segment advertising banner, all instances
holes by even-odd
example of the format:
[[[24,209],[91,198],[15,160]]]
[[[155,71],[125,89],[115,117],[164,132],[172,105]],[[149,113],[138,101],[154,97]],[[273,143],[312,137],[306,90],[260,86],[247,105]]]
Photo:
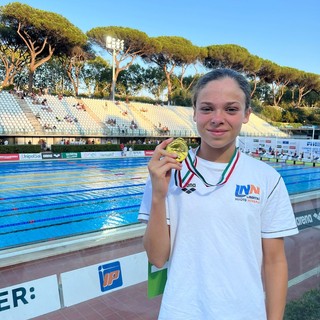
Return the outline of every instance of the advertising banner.
[[[69,159],[81,158],[81,153],[79,152],[72,152],[70,153],[62,153],[62,158]]]
[[[136,151],[131,150],[124,152],[125,151],[120,151],[106,152],[108,151],[102,152],[81,152],[81,158],[84,159],[95,159],[108,158],[127,157],[143,157],[145,156],[145,152],[143,151]]]
[[[315,227],[320,225],[320,208],[316,208],[314,211],[314,209],[305,211],[300,211],[302,212],[295,213],[296,221],[299,231],[310,227]]]
[[[66,306],[70,306],[105,294],[111,292],[133,285],[140,283],[147,280],[147,257],[145,252],[140,252],[142,253],[135,254],[99,264],[86,267],[61,274],[61,280],[63,292],[64,304]]]
[[[42,160],[42,156],[41,153],[30,153],[26,154],[20,154],[20,160],[23,161],[37,161]]]
[[[59,296],[58,283],[56,275],[52,275],[47,277],[0,289],[0,320],[26,320],[57,310],[61,308],[60,300]]]
[[[42,159],[46,160],[46,159],[50,160],[57,159],[61,159],[62,156],[61,153],[54,153],[48,152],[50,153],[42,153]]]
[[[93,159],[110,158],[119,157],[121,156],[121,152],[110,152],[104,151],[106,152],[81,152],[81,158],[86,159]]]
[[[19,159],[19,154],[0,154],[0,161],[18,161]]]
[[[144,151],[128,151],[128,156],[131,157],[131,156],[134,157],[144,157],[145,155]]]
[[[153,150],[145,150],[144,153],[145,156],[152,156],[154,152]]]

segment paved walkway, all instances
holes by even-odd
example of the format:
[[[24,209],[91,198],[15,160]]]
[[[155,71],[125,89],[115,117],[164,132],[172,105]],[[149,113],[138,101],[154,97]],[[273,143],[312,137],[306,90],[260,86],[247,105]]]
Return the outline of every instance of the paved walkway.
[[[153,299],[149,300],[146,295],[147,289],[147,284],[146,282],[121,290],[79,304],[71,307],[61,309],[57,311],[35,318],[37,320],[156,320],[158,313],[161,300],[161,297],[157,297]]]
[[[97,246],[92,246],[93,241],[88,243],[89,247],[71,251],[69,246],[61,246],[52,251],[56,254],[45,257],[39,257],[33,256],[33,259],[23,259],[17,250],[16,257],[9,263],[0,257],[0,288],[4,288],[41,278],[52,275],[58,274],[115,259],[143,251],[142,239],[139,235],[138,237]],[[136,285],[105,294],[96,298],[37,317],[32,319],[41,320],[118,320],[156,320],[159,310],[161,300],[160,296],[153,299],[147,299],[147,282],[143,282]],[[57,251],[60,249],[63,253]]]

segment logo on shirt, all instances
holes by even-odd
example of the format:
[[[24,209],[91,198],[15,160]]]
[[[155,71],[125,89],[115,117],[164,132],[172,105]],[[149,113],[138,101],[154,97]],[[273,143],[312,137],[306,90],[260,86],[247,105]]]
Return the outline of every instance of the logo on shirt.
[[[187,186],[181,189],[182,191],[188,194],[190,194],[195,191],[196,191],[196,183],[189,183]]]
[[[247,184],[249,185],[236,185],[235,194],[235,200],[240,201],[255,203],[260,203],[260,187],[256,186],[252,184]]]

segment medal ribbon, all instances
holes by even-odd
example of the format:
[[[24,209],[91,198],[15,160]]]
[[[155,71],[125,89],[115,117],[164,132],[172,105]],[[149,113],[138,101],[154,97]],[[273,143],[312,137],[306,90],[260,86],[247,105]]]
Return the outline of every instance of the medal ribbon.
[[[240,152],[238,148],[236,148],[229,162],[223,172],[220,179],[217,184],[208,183],[205,179],[197,169],[197,157],[196,155],[193,161],[189,152],[188,157],[184,160],[188,170],[182,179],[181,175],[181,171],[175,170],[175,185],[181,188],[185,188],[190,182],[195,175],[204,183],[206,187],[210,187],[222,185],[226,183],[229,179],[238,161],[240,156]]]

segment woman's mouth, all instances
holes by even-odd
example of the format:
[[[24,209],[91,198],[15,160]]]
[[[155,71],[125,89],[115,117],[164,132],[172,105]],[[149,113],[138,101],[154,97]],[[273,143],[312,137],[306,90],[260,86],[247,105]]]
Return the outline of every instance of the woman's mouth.
[[[221,136],[225,134],[227,131],[225,130],[207,130],[209,131],[211,135],[217,136]]]

